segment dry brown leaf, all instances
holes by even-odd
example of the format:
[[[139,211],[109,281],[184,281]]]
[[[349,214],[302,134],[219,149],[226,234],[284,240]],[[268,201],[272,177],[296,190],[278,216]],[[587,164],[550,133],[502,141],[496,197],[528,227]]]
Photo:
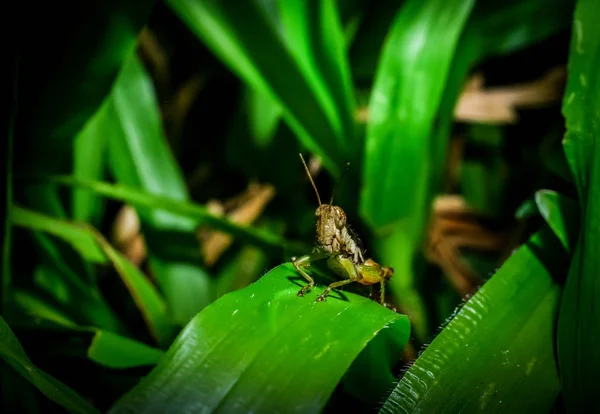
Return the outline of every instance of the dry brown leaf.
[[[127,258],[136,266],[140,266],[146,257],[146,247],[144,238],[141,232],[141,226],[139,218],[134,208],[128,205],[124,205],[117,214],[113,224],[112,235],[112,244]]]
[[[246,191],[230,200],[223,203],[213,200],[207,204],[207,207],[216,214],[225,214],[233,223],[244,225],[250,225],[261,215],[266,206],[275,195],[275,190],[273,186],[269,184],[259,184],[251,183]],[[199,228],[197,233],[206,266],[210,266],[214,265],[224,252],[233,242],[233,236],[222,232]]]
[[[454,111],[454,118],[459,121],[468,122],[478,122],[494,124],[512,124],[518,121],[517,108],[537,108],[549,105],[561,100],[567,71],[561,66],[552,69],[539,79],[531,82],[507,86],[484,89],[484,77],[480,74],[476,74],[468,79]],[[368,106],[357,108],[355,115],[357,122],[362,123],[368,122],[369,116]]]
[[[532,108],[543,107],[562,100],[563,87],[566,75],[564,67],[558,67],[550,70],[541,78],[531,82],[502,87],[483,89],[483,78],[481,74],[476,74],[468,82],[455,108],[454,115],[456,120],[467,122],[481,122],[497,124],[515,123],[518,119],[517,108]]]
[[[483,280],[462,258],[461,250],[466,248],[479,251],[496,252],[502,257],[515,241],[512,229],[497,231],[493,231],[483,226],[480,222],[481,214],[467,205],[463,197],[456,195],[444,195],[436,198],[433,204],[433,209],[424,254],[427,260],[440,267],[448,281],[462,297],[474,293]]]

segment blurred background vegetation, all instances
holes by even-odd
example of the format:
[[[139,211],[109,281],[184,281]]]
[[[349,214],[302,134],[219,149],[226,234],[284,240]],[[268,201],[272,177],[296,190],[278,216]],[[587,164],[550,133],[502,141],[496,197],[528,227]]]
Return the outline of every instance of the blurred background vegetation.
[[[37,4],[35,11],[19,8],[19,37],[10,54],[11,69],[5,162],[6,219],[4,223],[0,345],[3,412],[165,412],[306,412],[343,410],[397,412],[575,412],[597,402],[592,388],[600,366],[597,293],[599,286],[600,118],[600,30],[592,19],[600,14],[596,0],[528,0],[497,2],[478,0],[239,0],[109,1]],[[377,305],[378,291],[351,285],[319,306],[294,296],[300,282],[287,261],[314,248],[316,198],[297,155],[303,152],[323,200],[334,192],[370,257],[396,270],[387,290],[388,310]]]

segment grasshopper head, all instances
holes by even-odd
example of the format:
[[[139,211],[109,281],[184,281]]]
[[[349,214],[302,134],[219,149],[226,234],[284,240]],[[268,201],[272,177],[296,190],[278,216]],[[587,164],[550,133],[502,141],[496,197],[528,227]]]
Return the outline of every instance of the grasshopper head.
[[[347,222],[347,218],[345,213],[341,207],[337,206],[333,206],[329,204],[322,204],[315,210],[315,216],[318,217],[318,221],[327,225],[334,229],[334,228],[341,229],[346,226]]]

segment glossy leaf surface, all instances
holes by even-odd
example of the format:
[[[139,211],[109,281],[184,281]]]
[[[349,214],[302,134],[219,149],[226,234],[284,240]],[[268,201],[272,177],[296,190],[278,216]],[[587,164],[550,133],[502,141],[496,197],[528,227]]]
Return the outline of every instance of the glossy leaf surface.
[[[315,302],[316,295],[322,291],[321,286],[305,297],[298,297],[297,293],[301,286],[300,279],[290,263],[275,268],[255,283],[241,290],[225,295],[198,314],[181,333],[157,367],[111,409],[111,413],[182,411],[265,412],[315,412],[322,408],[342,376],[359,353],[375,335],[391,335],[398,339],[400,345],[407,342],[410,329],[408,319],[366,298],[345,292],[341,297],[335,293],[324,302]]]
[[[600,59],[600,28],[595,17],[600,14],[600,3],[589,0],[578,0],[573,23],[568,69],[568,81],[562,108],[566,121],[567,130],[563,143],[566,156],[577,186],[581,211],[581,230],[562,298],[558,328],[558,355],[566,406],[574,412],[584,410],[598,410],[600,406],[594,384],[598,382],[600,369],[600,349],[597,345],[600,340],[600,302],[598,298],[600,294],[600,211],[600,74],[598,70]]]
[[[546,228],[532,237],[528,243],[517,250],[491,279],[470,299],[461,308],[404,375],[380,412],[389,413],[434,412],[439,413],[504,412],[548,412],[560,390],[560,386],[553,348],[555,318],[560,298],[560,288],[552,278],[566,271],[565,254],[555,236]]]

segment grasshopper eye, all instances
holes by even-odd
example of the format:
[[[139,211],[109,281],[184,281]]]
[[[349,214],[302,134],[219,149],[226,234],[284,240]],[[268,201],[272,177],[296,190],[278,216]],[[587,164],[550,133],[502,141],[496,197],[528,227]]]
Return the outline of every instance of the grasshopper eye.
[[[347,219],[346,218],[345,212],[339,207],[338,206],[334,206],[333,208],[335,224],[337,228],[342,228],[346,226]]]

